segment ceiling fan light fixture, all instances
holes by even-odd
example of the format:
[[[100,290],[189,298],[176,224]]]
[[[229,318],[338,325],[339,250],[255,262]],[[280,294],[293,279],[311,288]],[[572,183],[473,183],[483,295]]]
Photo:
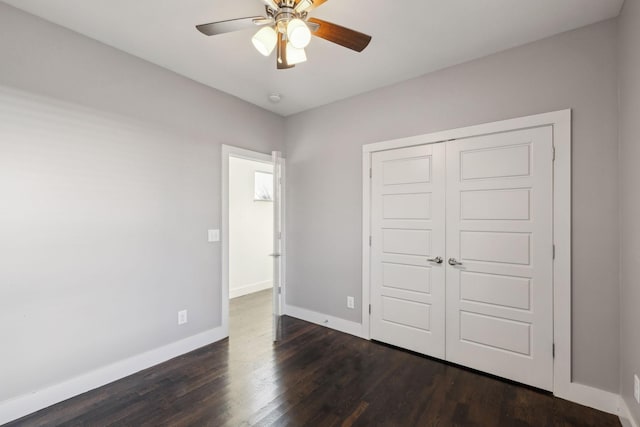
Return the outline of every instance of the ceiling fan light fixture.
[[[225,20],[196,25],[196,29],[204,35],[211,36],[252,28],[259,27],[257,32],[252,36],[252,43],[258,52],[264,56],[269,56],[277,48],[276,63],[276,69],[281,70],[289,69],[302,62],[307,60],[305,49],[310,43],[312,37],[317,37],[357,52],[362,52],[371,42],[372,36],[323,20],[309,17],[308,13],[314,10],[329,0],[258,0],[266,4],[264,15]]]
[[[311,33],[308,27],[304,21],[298,18],[295,18],[288,22],[287,27],[287,38],[294,48],[299,49],[303,49],[309,45],[311,38]]]
[[[260,29],[252,38],[252,42],[254,46],[258,52],[265,56],[269,56],[273,51],[276,46],[278,36],[275,30],[272,27],[268,26]]]
[[[286,46],[286,60],[289,65],[293,65],[301,63],[307,61],[307,57],[304,49],[300,49],[293,46],[289,41]]]
[[[296,12],[300,12],[304,11],[313,5],[313,1],[309,0],[302,0],[296,5],[295,10]]]

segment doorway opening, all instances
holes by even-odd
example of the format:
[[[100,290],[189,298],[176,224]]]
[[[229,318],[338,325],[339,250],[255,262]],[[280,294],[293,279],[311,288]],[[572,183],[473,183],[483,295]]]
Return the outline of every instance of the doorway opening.
[[[270,256],[273,248],[273,164],[231,156],[229,160],[229,291],[230,305],[230,335],[236,335],[248,328],[255,328],[270,336],[271,320],[271,291],[273,287],[273,262]]]
[[[280,279],[283,260],[281,208],[282,202],[282,161],[277,151],[270,155],[223,145],[222,152],[223,173],[222,180],[223,205],[222,244],[222,325],[226,335],[234,336],[250,335],[276,341],[281,311],[282,285]]]

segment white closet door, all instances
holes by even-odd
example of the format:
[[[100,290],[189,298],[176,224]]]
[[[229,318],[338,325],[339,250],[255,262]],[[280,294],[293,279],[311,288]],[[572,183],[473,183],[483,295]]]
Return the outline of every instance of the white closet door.
[[[446,151],[447,165],[447,319],[446,354],[449,361],[551,391],[553,374],[552,359],[553,326],[552,319],[552,256],[552,128],[545,127],[464,139],[448,142]]]
[[[424,354],[444,358],[445,311],[445,264],[429,260],[438,257],[444,258],[445,240],[445,200],[444,143],[374,153],[372,157],[372,192],[371,221],[372,226],[371,269],[371,338]]]

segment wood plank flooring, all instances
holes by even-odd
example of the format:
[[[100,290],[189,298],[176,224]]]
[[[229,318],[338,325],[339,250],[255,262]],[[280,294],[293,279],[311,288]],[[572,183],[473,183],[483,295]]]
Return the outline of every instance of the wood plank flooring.
[[[266,291],[232,300],[230,306],[230,338],[208,346],[28,416],[8,425],[15,426],[269,426],[531,426],[620,426],[617,417],[556,398],[548,394],[407,352],[357,338],[289,317],[282,318],[283,340],[275,346],[271,342],[270,292]]]

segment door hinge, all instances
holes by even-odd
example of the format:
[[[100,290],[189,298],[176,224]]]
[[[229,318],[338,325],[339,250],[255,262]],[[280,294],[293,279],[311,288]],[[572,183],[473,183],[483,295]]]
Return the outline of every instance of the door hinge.
[[[553,343],[552,346],[552,357],[555,358],[555,343]]]
[[[372,236],[369,236],[369,245],[371,248],[372,244]]]
[[[556,248],[555,244],[553,245],[552,246],[552,259],[554,259],[555,261],[556,253]]]
[[[280,286],[278,286],[278,294],[281,294],[282,292],[282,287]]]
[[[371,304],[369,304],[369,314],[371,314]]]
[[[278,232],[278,239],[281,240],[282,238],[282,232]]]
[[[372,168],[370,168],[369,171],[369,177],[372,178]]]
[[[552,161],[555,161],[556,157],[556,149],[554,145],[552,148]]]

